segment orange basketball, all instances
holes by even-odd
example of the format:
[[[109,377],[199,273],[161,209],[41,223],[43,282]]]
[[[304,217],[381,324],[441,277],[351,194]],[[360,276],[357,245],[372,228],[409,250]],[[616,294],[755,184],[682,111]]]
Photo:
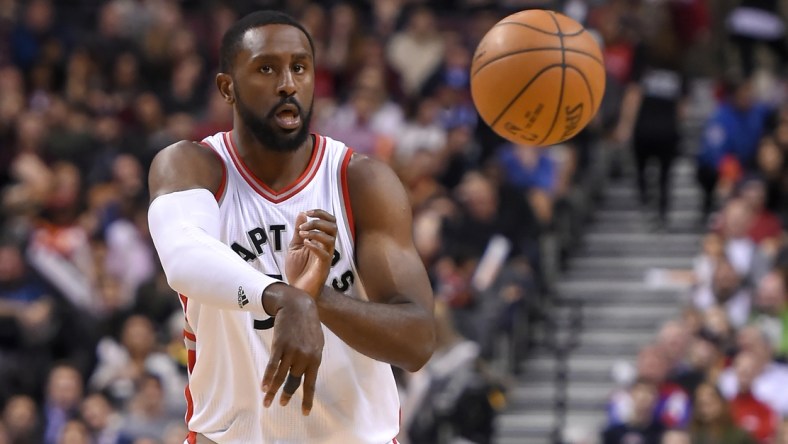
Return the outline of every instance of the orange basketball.
[[[581,24],[562,14],[543,10],[526,10],[508,16],[491,28],[478,45],[471,65],[471,92],[474,103],[483,120],[498,134],[514,143],[541,146],[551,145],[571,138],[587,125],[599,108],[605,87],[605,72],[601,50],[593,37]]]

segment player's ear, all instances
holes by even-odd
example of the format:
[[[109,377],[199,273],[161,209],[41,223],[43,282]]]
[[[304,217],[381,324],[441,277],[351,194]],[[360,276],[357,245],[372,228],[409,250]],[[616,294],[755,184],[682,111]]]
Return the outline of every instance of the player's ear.
[[[234,104],[235,100],[232,77],[228,74],[224,73],[219,73],[216,77],[216,83],[218,88],[226,103],[230,104]]]

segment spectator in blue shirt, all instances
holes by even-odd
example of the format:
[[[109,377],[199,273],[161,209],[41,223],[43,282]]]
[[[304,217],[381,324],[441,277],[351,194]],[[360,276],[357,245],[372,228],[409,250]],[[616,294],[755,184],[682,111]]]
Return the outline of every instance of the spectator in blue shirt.
[[[753,95],[753,88],[750,79],[737,79],[729,78],[724,85],[725,98],[705,125],[697,160],[697,178],[703,189],[704,194],[703,207],[703,216],[708,215],[712,209],[713,199],[719,176],[721,163],[727,158],[737,163],[744,171],[752,168],[760,139],[763,135],[770,112],[767,106],[757,103]]]

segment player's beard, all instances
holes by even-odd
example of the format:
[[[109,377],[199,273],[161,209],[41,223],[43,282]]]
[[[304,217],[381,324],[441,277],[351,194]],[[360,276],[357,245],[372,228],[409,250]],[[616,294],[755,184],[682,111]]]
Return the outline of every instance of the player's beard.
[[[279,103],[272,108],[263,119],[258,118],[245,103],[236,89],[236,108],[240,117],[244,124],[261,145],[271,150],[283,152],[291,152],[297,150],[307,140],[312,113],[312,104],[310,104],[309,112],[305,115],[300,104],[291,96],[282,98]],[[293,132],[287,132],[278,127],[275,122],[276,110],[281,106],[288,103],[296,106],[301,122],[301,126]]]

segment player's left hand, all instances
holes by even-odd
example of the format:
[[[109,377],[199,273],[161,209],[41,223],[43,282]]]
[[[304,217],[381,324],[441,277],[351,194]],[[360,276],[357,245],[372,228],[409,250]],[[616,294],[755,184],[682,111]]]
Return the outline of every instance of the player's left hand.
[[[285,264],[285,273],[290,284],[310,294],[313,298],[317,298],[323,290],[332,262],[337,231],[336,218],[324,210],[315,209],[299,214],[295,222],[295,231],[289,246]],[[308,221],[307,217],[313,218]]]

